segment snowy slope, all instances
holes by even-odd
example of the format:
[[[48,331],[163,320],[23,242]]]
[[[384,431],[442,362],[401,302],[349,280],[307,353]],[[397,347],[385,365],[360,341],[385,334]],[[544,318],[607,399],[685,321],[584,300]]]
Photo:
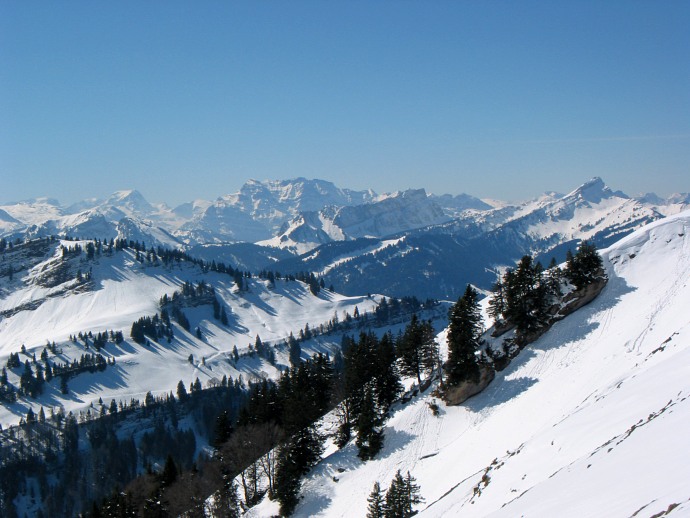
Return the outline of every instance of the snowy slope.
[[[315,297],[302,282],[277,280],[274,286],[259,278],[247,279],[248,291],[239,292],[228,274],[202,272],[198,266],[183,262],[169,266],[142,264],[136,260],[132,250],[102,256],[93,261],[85,261],[84,256],[68,261],[69,280],[56,284],[39,281],[40,276],[63,266],[57,241],[49,250],[49,256],[29,262],[32,257],[14,258],[17,264],[24,263],[27,268],[16,273],[10,282],[7,277],[0,278],[0,364],[4,366],[10,353],[17,352],[24,343],[28,355],[20,355],[22,362],[43,351],[47,341],[55,341],[62,353],[50,360],[65,363],[95,350],[86,350],[82,342],[72,343],[67,338],[81,332],[123,331],[126,341],[118,346],[110,342],[101,352],[106,358],[115,358],[117,363],[101,373],[79,375],[69,381],[70,394],[64,397],[59,390],[59,379],[48,383],[44,394],[36,399],[22,398],[16,404],[0,406],[0,423],[3,427],[19,421],[30,408],[63,406],[66,411],[84,409],[99,398],[129,401],[132,397],[142,400],[148,390],[155,395],[175,391],[178,380],[183,380],[187,386],[198,377],[204,385],[218,381],[225,375],[234,379],[277,375],[276,367],[257,357],[241,359],[239,363],[230,362],[233,345],[243,354],[259,335],[264,343],[279,344],[292,333],[297,336],[307,323],[313,328],[328,322],[337,313],[341,319],[346,311],[352,314],[356,305],[362,313],[375,305],[375,298],[347,297],[323,290]],[[171,296],[186,281],[196,284],[203,280],[214,287],[216,295],[227,312],[229,322],[226,327],[213,318],[211,304],[182,308],[191,324],[191,334],[175,324],[172,343],[151,341],[151,346],[139,345],[128,337],[132,323],[144,316],[151,316],[160,311],[158,299],[165,294]],[[80,285],[73,280],[77,267],[84,272],[91,271],[92,281]],[[19,385],[20,369],[8,370],[10,384]],[[325,338],[319,346],[332,349],[340,342],[337,336],[330,345]],[[287,365],[287,358],[278,353],[278,364]],[[203,335],[200,340],[194,332],[198,325]],[[78,243],[63,241],[67,247]]]
[[[330,453],[308,477],[296,516],[365,516],[368,495],[376,480],[386,489],[398,469],[412,472],[426,502],[418,507],[421,516],[571,517],[651,516],[672,509],[672,516],[690,516],[690,453],[687,434],[690,421],[690,211],[645,226],[602,252],[610,279],[602,294],[592,303],[554,326],[548,333],[521,353],[485,391],[460,407],[442,407],[440,416],[434,418],[427,404],[434,399],[429,393],[395,409],[385,429],[385,447],[377,459],[364,464],[356,458],[354,445]],[[269,501],[253,511],[253,516],[265,516],[276,510]]]

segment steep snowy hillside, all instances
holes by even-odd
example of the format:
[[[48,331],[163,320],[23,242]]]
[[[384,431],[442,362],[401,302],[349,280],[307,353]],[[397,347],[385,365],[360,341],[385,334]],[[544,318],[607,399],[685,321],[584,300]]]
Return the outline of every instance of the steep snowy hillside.
[[[397,471],[410,472],[420,485],[424,503],[417,506],[421,516],[572,517],[686,516],[690,514],[690,455],[687,445],[690,413],[690,211],[646,225],[602,252],[610,280],[597,300],[557,324],[540,339],[526,348],[483,392],[459,407],[442,407],[438,416],[433,415],[428,405],[436,400],[429,391],[404,405],[397,405],[385,429],[385,447],[376,459],[362,464],[352,443],[340,451],[333,450],[307,478],[296,516],[350,517],[366,515],[367,498],[376,480],[385,491]],[[272,503],[266,502],[251,512],[251,516],[266,516],[276,511]]]
[[[316,297],[302,281],[243,279],[244,289],[240,291],[231,275],[207,270],[186,261],[168,261],[130,249],[96,252],[88,259],[89,242],[39,240],[5,250],[3,267],[0,271],[0,365],[6,365],[10,353],[18,353],[22,364],[28,360],[37,369],[32,357],[39,358],[49,344],[55,343],[54,350],[47,352],[51,363],[70,363],[83,355],[100,352],[107,361],[116,361],[103,372],[77,374],[69,379],[69,394],[62,394],[58,378],[46,383],[43,393],[35,398],[22,396],[16,403],[0,404],[0,424],[4,427],[18,422],[30,409],[64,407],[66,411],[83,410],[96,401],[142,399],[148,390],[157,395],[173,392],[181,379],[187,386],[197,378],[205,386],[216,383],[225,375],[236,379],[241,375],[246,379],[265,376],[277,377],[277,368],[288,364],[287,351],[277,350],[277,366],[259,357],[246,355],[258,336],[264,342],[279,346],[292,332],[296,337],[307,324],[315,329],[339,314],[370,311],[377,301],[372,297],[346,297],[323,289]],[[213,288],[216,300],[227,315],[227,325],[215,317],[211,295],[181,303],[181,309],[189,322],[189,332],[173,321],[173,340],[148,338],[148,345],[137,343],[129,337],[133,322],[161,312],[160,299],[181,291],[184,282],[197,286],[202,282]],[[125,341],[119,344],[110,341],[99,352],[93,339],[71,341],[70,337],[90,333],[94,336],[105,331],[122,331]],[[24,365],[7,369],[10,384],[19,388]],[[339,345],[339,337],[330,346],[327,339],[319,344],[325,351]],[[234,357],[233,349],[236,345],[240,358]]]

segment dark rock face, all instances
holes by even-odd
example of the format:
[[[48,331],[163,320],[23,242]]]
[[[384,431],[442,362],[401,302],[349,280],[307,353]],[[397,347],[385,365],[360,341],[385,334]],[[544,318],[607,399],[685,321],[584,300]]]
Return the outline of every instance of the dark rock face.
[[[481,365],[479,382],[475,383],[470,381],[466,381],[452,387],[446,388],[444,395],[444,400],[448,406],[455,406],[461,404],[469,398],[483,391],[495,377],[495,371],[491,365]]]

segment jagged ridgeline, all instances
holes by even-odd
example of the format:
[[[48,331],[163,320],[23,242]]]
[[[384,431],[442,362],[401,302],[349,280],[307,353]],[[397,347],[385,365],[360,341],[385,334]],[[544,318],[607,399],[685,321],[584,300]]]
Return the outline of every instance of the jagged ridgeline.
[[[379,195],[371,191],[352,191],[322,180],[295,179],[275,181],[249,181],[236,193],[220,196],[215,201],[195,200],[171,209],[163,205],[152,206],[137,190],[120,191],[102,200],[90,199],[66,207],[51,199],[30,200],[0,206],[6,216],[0,219],[0,234],[9,243],[53,235],[99,236],[185,250],[206,261],[222,261],[244,271],[277,270],[289,275],[309,270],[344,294],[383,293],[387,295],[457,300],[468,283],[487,290],[495,279],[494,268],[510,265],[527,253],[547,264],[551,257],[564,261],[566,249],[575,249],[579,241],[588,240],[599,248],[607,246],[643,225],[687,208],[690,196],[678,193],[665,199],[652,194],[632,197],[608,187],[601,178],[593,178],[567,194],[551,192],[518,204],[488,203],[466,194],[454,196],[429,194],[422,189]]]

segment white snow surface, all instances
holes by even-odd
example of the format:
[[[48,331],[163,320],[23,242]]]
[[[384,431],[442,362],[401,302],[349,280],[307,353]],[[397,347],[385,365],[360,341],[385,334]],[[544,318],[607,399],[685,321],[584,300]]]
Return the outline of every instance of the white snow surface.
[[[135,399],[142,401],[148,390],[157,395],[174,392],[180,379],[188,386],[198,377],[204,386],[219,382],[224,375],[237,379],[241,374],[244,378],[277,377],[278,369],[259,357],[244,357],[236,365],[230,361],[235,344],[242,355],[259,335],[263,342],[278,344],[292,333],[297,336],[307,323],[313,329],[328,322],[337,313],[341,320],[347,311],[352,315],[356,305],[361,312],[372,310],[377,300],[373,297],[361,296],[350,297],[323,290],[315,297],[302,282],[277,280],[274,286],[259,278],[247,279],[249,291],[239,293],[230,275],[211,272],[202,273],[198,267],[184,262],[170,267],[143,265],[136,261],[132,250],[102,256],[95,261],[79,263],[84,271],[92,268],[93,288],[86,291],[74,290],[73,280],[51,288],[42,287],[35,282],[37,273],[61,260],[57,242],[54,256],[37,264],[21,280],[15,279],[12,291],[0,289],[0,312],[9,312],[0,317],[0,365],[4,366],[10,353],[18,352],[24,343],[28,355],[20,354],[22,363],[35,354],[38,358],[48,342],[55,342],[63,352],[50,360],[63,363],[77,359],[84,353],[94,353],[93,348],[86,350],[82,341],[72,344],[68,336],[84,332],[122,331],[126,341],[119,345],[109,342],[101,352],[107,359],[115,358],[116,364],[101,372],[80,374],[69,380],[70,395],[61,395],[59,378],[46,383],[43,395],[35,399],[21,397],[17,403],[0,405],[0,424],[4,427],[18,422],[28,410],[61,406],[67,411],[84,410],[101,397],[105,402]],[[196,284],[202,280],[214,287],[217,296],[227,313],[229,323],[226,327],[212,317],[212,306],[184,307],[183,311],[191,323],[191,333],[174,324],[174,338],[170,344],[164,339],[146,346],[135,343],[129,336],[132,323],[143,316],[151,316],[160,311],[159,300],[164,293],[170,296],[186,281]],[[339,337],[325,337],[303,346],[305,356],[313,353],[310,347],[331,352],[341,343]],[[15,387],[19,386],[20,369],[8,370],[8,379]],[[278,364],[288,365],[287,353],[278,352]],[[198,325],[204,337],[199,340],[194,332]],[[75,242],[63,241],[65,245],[74,246]],[[21,309],[34,304],[36,309]]]
[[[554,326],[546,335],[522,351],[485,391],[457,407],[447,407],[431,395],[431,389],[404,405],[397,403],[385,428],[385,446],[376,459],[362,464],[352,443],[339,451],[331,446],[322,462],[307,476],[295,516],[351,517],[367,515],[367,498],[376,480],[385,491],[398,469],[415,477],[425,502],[417,507],[420,517],[611,517],[650,516],[669,511],[671,516],[690,516],[690,398],[690,211],[647,225],[602,252],[610,280],[599,298]],[[275,503],[266,501],[250,511],[249,516],[268,516],[276,512]],[[427,405],[435,400],[441,405],[440,415],[435,418]]]

